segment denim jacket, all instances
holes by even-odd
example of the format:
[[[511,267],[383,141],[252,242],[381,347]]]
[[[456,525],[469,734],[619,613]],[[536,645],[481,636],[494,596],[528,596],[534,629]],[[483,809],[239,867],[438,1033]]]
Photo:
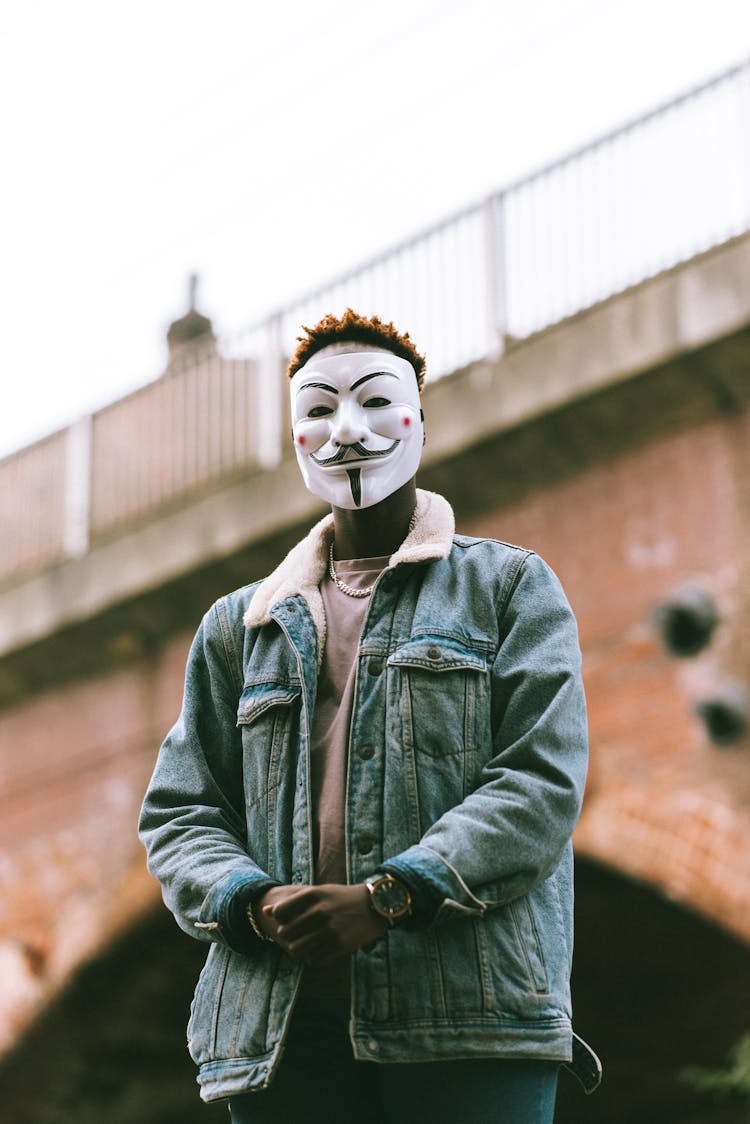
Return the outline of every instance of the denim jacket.
[[[576,624],[558,580],[537,554],[496,541],[455,535],[452,509],[442,497],[419,490],[416,525],[379,578],[371,596],[359,647],[347,777],[346,836],[349,881],[360,882],[378,869],[400,875],[413,890],[417,908],[410,927],[395,926],[378,942],[352,956],[350,1034],[355,1058],[381,1062],[483,1057],[520,1057],[569,1061],[582,1044],[572,1035],[569,985],[572,951],[572,832],[581,807],[586,770],[587,732]],[[191,1008],[187,1038],[205,1101],[266,1087],[278,1065],[303,968],[273,944],[258,941],[243,915],[246,903],[272,885],[314,882],[310,808],[310,730],[326,628],[320,591],[333,524],[330,514],[313,528],[268,578],[219,600],[205,616],[190,650],[182,713],[162,746],[140,820],[151,872],[161,883],[165,901],[186,933],[211,943]]]

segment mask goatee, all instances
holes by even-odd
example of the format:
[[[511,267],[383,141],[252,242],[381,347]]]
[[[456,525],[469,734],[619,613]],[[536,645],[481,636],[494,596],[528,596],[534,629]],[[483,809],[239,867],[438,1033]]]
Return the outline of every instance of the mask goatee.
[[[356,506],[359,507],[361,503],[361,470],[358,468],[346,471],[349,478],[351,491],[353,500]]]

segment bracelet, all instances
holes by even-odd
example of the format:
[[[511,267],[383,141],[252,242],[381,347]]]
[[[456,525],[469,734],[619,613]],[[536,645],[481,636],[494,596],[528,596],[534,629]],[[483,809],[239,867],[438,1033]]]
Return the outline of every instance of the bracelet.
[[[253,909],[254,902],[250,901],[246,908],[246,914],[251,928],[258,939],[268,943],[274,943],[271,938],[261,931],[254,916]]]

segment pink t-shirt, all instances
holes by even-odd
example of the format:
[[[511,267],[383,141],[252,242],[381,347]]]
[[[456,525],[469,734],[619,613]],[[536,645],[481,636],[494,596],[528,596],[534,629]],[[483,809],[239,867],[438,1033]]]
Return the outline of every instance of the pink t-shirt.
[[[327,574],[320,586],[327,622],[326,644],[320,673],[313,721],[311,751],[311,785],[316,883],[330,882],[343,884],[347,883],[345,816],[349,734],[351,722],[359,640],[370,601],[369,597],[354,598],[342,592]],[[349,993],[349,957],[324,968],[306,968],[302,994],[344,997]],[[389,556],[373,558],[335,561],[336,572],[341,581],[354,588],[361,589],[372,585],[388,563]]]

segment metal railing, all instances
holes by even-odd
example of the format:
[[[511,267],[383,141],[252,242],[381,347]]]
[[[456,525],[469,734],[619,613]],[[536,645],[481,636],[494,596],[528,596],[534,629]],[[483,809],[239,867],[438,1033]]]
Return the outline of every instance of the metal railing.
[[[87,551],[91,540],[248,469],[277,463],[287,422],[282,372],[300,329],[330,311],[340,315],[348,305],[406,327],[428,360],[428,378],[435,379],[484,357],[498,358],[506,347],[750,229],[750,63],[745,63],[653,112],[479,202],[302,297],[220,345],[220,354],[203,355],[62,432],[0,461],[0,517],[5,547],[0,565],[0,581]]]
[[[254,404],[257,397],[257,365],[251,359],[225,359],[213,354],[168,373],[159,380],[95,413],[91,422],[90,533],[93,538],[110,530],[115,526],[165,506],[257,462],[258,456]]]
[[[328,311],[339,314],[349,305],[404,325],[427,352],[429,378],[437,378],[486,355],[501,352],[505,339],[522,339],[731,238],[750,227],[750,61],[479,202],[281,309],[277,314],[279,339],[288,353],[302,323],[313,323]]]
[[[2,552],[0,556],[0,579],[12,579],[23,573],[40,569],[62,560],[66,554],[66,497],[65,493],[67,433],[60,431],[4,459],[0,464],[0,526],[2,530]]]

